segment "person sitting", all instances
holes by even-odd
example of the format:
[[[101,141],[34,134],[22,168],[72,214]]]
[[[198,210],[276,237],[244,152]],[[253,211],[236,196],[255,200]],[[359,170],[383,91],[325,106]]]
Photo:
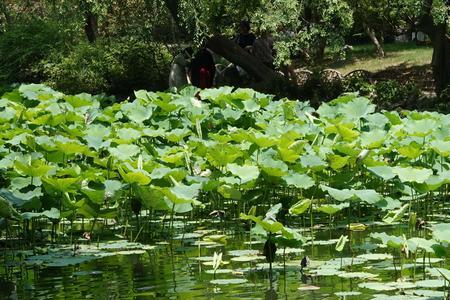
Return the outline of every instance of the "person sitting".
[[[188,76],[188,68],[193,52],[192,48],[188,47],[183,50],[180,54],[176,55],[171,65],[169,77],[169,88],[175,88],[179,89],[191,83]]]
[[[274,68],[273,44],[273,40],[268,32],[265,31],[261,33],[261,35],[255,41],[253,45],[252,54],[260,61],[270,68]]]
[[[242,21],[239,26],[239,35],[236,37],[235,42],[242,48],[248,51],[250,51],[256,39],[256,37],[253,33],[249,32],[251,31],[250,22],[248,21]]]
[[[189,70],[189,76],[193,85],[201,89],[210,88],[213,86],[215,74],[215,63],[212,55],[207,48],[201,48],[194,56],[191,62]]]

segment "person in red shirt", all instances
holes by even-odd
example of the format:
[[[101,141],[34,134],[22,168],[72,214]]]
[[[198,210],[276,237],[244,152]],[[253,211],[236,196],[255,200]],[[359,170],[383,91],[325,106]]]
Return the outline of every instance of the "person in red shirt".
[[[215,73],[216,69],[213,57],[209,50],[206,48],[201,48],[195,55],[191,62],[190,67],[189,73],[192,84],[193,85],[201,89],[210,88],[213,86]]]

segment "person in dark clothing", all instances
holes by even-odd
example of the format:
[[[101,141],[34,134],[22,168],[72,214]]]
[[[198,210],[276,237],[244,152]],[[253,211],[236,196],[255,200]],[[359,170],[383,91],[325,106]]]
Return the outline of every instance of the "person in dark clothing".
[[[256,39],[256,37],[254,34],[249,31],[251,31],[250,22],[248,21],[243,21],[240,23],[239,30],[239,34],[236,38],[236,43],[242,48],[248,50],[252,47]]]
[[[209,50],[205,48],[201,48],[195,55],[191,62],[189,70],[189,76],[191,80],[192,85],[203,89],[206,88],[210,88],[213,86],[215,73],[215,65],[213,57]]]

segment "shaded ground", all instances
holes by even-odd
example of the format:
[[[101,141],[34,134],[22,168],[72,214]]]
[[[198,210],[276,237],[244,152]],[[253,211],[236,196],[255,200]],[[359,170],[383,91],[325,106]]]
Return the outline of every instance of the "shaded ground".
[[[432,56],[432,47],[424,45],[417,45],[414,43],[393,43],[383,45],[387,56],[380,58],[374,54],[373,46],[370,44],[355,46],[352,51],[348,54],[347,59],[336,62],[336,61],[329,60],[326,66],[341,72],[344,76],[355,70],[365,70],[371,72],[375,81],[390,80],[395,80],[402,84],[413,83],[426,94],[433,94],[433,81],[431,65],[430,64]]]
[[[389,67],[383,70],[374,73],[373,77],[376,81],[387,80],[395,80],[401,84],[411,83],[411,82],[416,84],[418,88],[427,93],[433,93],[434,88],[433,83],[432,69],[430,64],[422,65],[415,65],[411,66],[406,63],[402,63],[402,64]]]

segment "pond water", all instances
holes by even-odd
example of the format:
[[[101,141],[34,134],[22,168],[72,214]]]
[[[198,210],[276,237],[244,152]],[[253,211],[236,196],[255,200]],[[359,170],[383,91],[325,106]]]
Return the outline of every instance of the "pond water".
[[[264,257],[254,256],[262,253],[264,242],[254,240],[249,244],[250,233],[235,223],[228,223],[224,225],[227,243],[216,233],[203,230],[212,226],[201,226],[192,225],[186,228],[180,225],[172,243],[152,243],[153,247],[146,250],[126,251],[116,255],[87,260],[76,265],[46,266],[41,256],[34,260],[29,258],[24,261],[16,258],[14,262],[6,262],[0,274],[0,299],[213,299],[444,299],[444,281],[434,276],[432,267],[448,267],[445,262],[426,258],[426,273],[423,269],[422,256],[418,257],[414,268],[414,257],[393,260],[389,256],[393,251],[381,246],[378,241],[369,236],[370,232],[382,231],[395,235],[407,234],[409,229],[399,226],[368,227],[365,231],[350,233],[350,239],[342,253],[335,251],[337,239],[343,234],[349,234],[345,229],[323,229],[314,231],[314,243],[309,242],[300,248],[287,249],[286,260],[283,264],[283,252],[279,248],[273,268],[272,283],[270,283],[269,268]],[[215,276],[208,265],[215,252],[221,252],[226,263],[221,265]],[[301,271],[300,260],[307,255],[310,260],[308,267]],[[357,256],[368,253],[388,254],[376,256]],[[311,236],[310,231],[304,231],[304,236]],[[404,281],[395,281],[402,276]],[[182,231],[189,229],[183,237]],[[209,236],[209,242],[202,242]],[[424,235],[424,231],[415,234]]]

